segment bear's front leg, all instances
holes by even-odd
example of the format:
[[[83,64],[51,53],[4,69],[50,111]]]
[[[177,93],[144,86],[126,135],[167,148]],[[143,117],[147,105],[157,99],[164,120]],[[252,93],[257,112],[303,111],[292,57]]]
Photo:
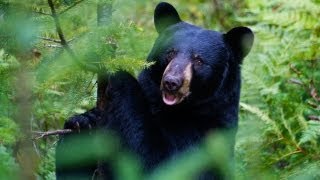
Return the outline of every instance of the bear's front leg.
[[[91,179],[97,167],[97,160],[93,159],[90,155],[92,150],[91,147],[92,138],[92,134],[97,126],[97,122],[101,117],[101,112],[96,108],[95,108],[82,114],[76,115],[70,118],[66,121],[64,125],[64,129],[72,129],[72,134],[61,135],[57,144],[56,151],[56,179]],[[91,157],[85,157],[89,155]]]
[[[138,155],[146,170],[151,169],[163,158],[166,147],[161,135],[159,128],[154,124],[152,115],[150,109],[150,105],[138,81],[132,76],[129,73],[121,71],[110,77],[109,82],[109,86],[107,92],[109,99],[105,111],[108,124],[104,127],[108,131],[112,131],[120,137],[121,143],[124,147],[126,149]]]
[[[137,80],[127,72],[121,71],[110,77],[107,92],[108,99],[106,109],[106,118],[105,122],[107,122],[105,127],[114,131],[117,135],[121,137],[123,143],[135,149],[141,144],[144,138],[147,122],[150,118],[151,114],[149,113],[148,104],[146,100],[139,84]]]

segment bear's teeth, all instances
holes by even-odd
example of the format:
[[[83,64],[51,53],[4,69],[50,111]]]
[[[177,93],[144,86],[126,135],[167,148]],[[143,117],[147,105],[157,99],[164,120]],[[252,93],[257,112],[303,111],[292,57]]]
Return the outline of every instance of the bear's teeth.
[[[164,103],[168,105],[172,105],[176,104],[177,100],[177,97],[174,95],[172,95],[167,93],[163,93],[163,99]]]

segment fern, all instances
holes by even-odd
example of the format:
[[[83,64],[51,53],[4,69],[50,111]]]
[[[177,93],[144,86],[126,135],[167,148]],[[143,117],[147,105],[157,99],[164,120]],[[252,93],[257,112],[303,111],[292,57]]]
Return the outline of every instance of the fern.
[[[270,117],[266,114],[268,113],[263,112],[263,111],[256,107],[254,107],[244,103],[240,103],[240,107],[249,112],[257,116],[258,117],[268,125],[273,127],[272,128],[278,136],[280,139],[281,135],[281,132],[279,128],[275,122],[274,120],[270,119]]]
[[[299,144],[303,144],[308,142],[312,142],[316,144],[319,140],[320,136],[320,121],[309,121],[308,124],[308,128],[302,132],[302,135],[300,139]]]
[[[310,94],[312,87],[319,91],[320,74],[318,70],[320,67],[319,63],[320,57],[319,51],[320,43],[319,23],[318,18],[320,14],[320,5],[315,1],[308,0],[304,1],[293,0],[289,2],[285,2],[278,0],[263,0],[259,1],[247,0],[248,6],[247,12],[249,16],[237,18],[242,22],[252,24],[252,28],[256,33],[256,38],[254,50],[244,62],[243,73],[244,84],[243,86],[241,107],[247,111],[258,117],[265,122],[264,129],[265,134],[261,140],[262,144],[259,150],[264,152],[261,158],[261,162],[258,166],[266,167],[264,164],[273,164],[274,170],[278,172],[281,177],[286,177],[293,172],[299,171],[299,163],[315,162],[315,159],[320,157],[319,150],[320,147],[318,143],[319,135],[317,130],[318,126],[318,122],[308,120],[310,116],[315,117],[319,117],[319,102]],[[293,78],[297,79],[301,84],[292,84],[289,80]],[[246,163],[255,163],[253,159]],[[246,106],[252,103],[252,107]]]

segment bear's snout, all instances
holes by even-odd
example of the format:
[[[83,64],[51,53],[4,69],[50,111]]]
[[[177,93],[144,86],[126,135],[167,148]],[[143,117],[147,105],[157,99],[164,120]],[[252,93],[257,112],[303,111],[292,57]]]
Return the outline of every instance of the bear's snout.
[[[178,104],[184,100],[191,93],[190,90],[190,84],[192,76],[192,66],[190,62],[186,61],[180,61],[182,60],[176,58],[171,61],[167,66],[163,75],[160,87],[162,94],[163,102],[168,105],[173,105]]]
[[[164,86],[164,87],[167,91],[171,91],[172,92],[177,91],[181,88],[183,80],[182,81],[182,77],[178,77],[170,75],[166,75],[168,76],[165,76],[163,80]]]

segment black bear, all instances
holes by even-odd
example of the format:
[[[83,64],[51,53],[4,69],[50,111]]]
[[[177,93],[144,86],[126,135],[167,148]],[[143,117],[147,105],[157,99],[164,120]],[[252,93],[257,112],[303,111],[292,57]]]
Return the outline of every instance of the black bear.
[[[175,8],[170,4],[163,2],[157,5],[154,16],[155,27],[159,35],[147,59],[155,63],[150,67],[142,71],[137,80],[128,73],[121,71],[110,77],[107,93],[109,98],[107,107],[101,117],[101,122],[97,123],[94,110],[72,118],[65,124],[65,128],[73,128],[79,126],[83,129],[94,127],[116,132],[124,146],[140,158],[145,172],[149,172],[162,162],[171,158],[182,152],[199,144],[208,132],[216,130],[231,130],[236,133],[238,118],[240,89],[241,79],[240,71],[243,58],[249,53],[253,43],[254,35],[248,27],[236,27],[225,33],[205,29],[192,25],[181,20]],[[71,169],[65,169],[59,165],[61,153],[68,147],[63,145],[63,136],[57,146],[57,178],[62,179],[71,175],[92,175],[95,168],[78,165],[72,165]],[[200,179],[213,179],[218,176],[213,173],[205,173]],[[105,168],[102,172],[109,172],[107,163],[99,168]],[[104,178],[109,179],[110,175],[106,173]],[[234,141],[234,133],[231,141]]]

